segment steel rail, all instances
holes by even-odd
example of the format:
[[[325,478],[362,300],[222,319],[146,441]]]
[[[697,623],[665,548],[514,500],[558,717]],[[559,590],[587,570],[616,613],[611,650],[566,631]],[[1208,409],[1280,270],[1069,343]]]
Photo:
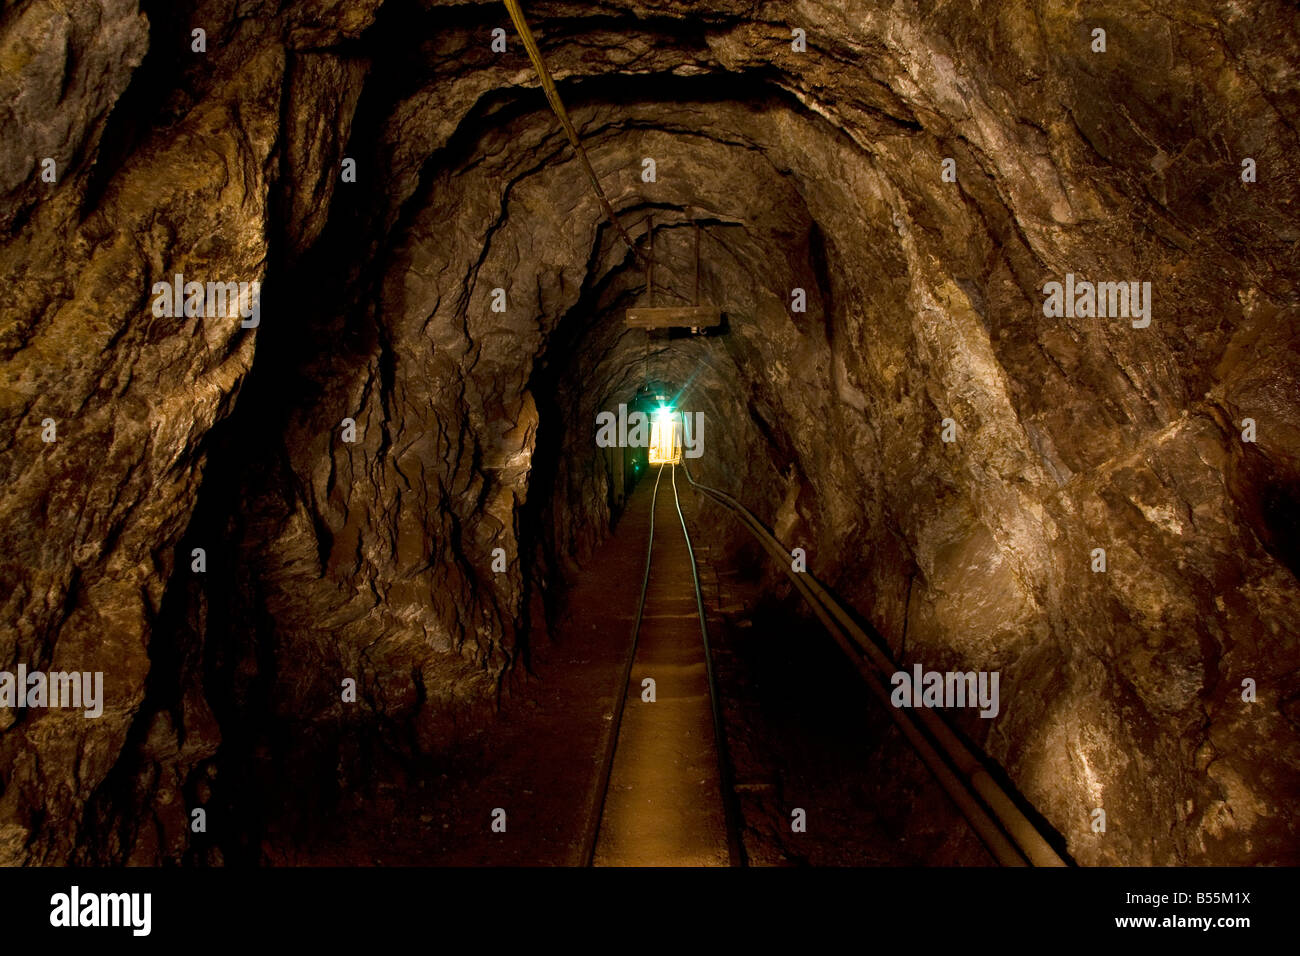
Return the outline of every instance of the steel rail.
[[[599,777],[597,794],[586,830],[586,842],[583,852],[583,866],[592,866],[594,858],[619,736],[631,675],[635,660],[640,629],[650,577],[653,551],[655,512],[659,483],[663,472],[660,465],[652,494],[645,566],[629,651],[625,662],[609,735]]]
[[[893,707],[885,684],[898,666],[810,574],[792,570],[789,553],[758,519],[734,497],[696,481],[683,463],[690,484],[726,508],[748,528],[763,548],[777,560],[829,633],[855,665],[873,695],[877,697],[996,860],[1004,866],[1063,866],[1067,865],[984,766],[938,714],[924,707],[915,712]]]
[[[740,834],[740,816],[734,789],[720,698],[717,687],[704,605],[697,567],[687,524],[682,511],[675,481],[675,465],[673,465],[672,482],[674,501],[685,539],[690,562],[704,651],[707,680],[714,731],[722,800],[724,805],[730,862],[732,866],[747,866],[747,858]]]

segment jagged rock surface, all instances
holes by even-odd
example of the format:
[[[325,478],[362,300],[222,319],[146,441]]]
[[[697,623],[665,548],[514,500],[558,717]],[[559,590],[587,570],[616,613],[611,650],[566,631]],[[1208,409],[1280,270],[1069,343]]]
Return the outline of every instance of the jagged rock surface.
[[[349,789],[379,744],[434,753],[489,716],[553,590],[608,530],[608,479],[591,442],[595,412],[628,400],[648,374],[687,387],[681,404],[706,413],[706,454],[695,470],[772,521],[908,664],[1002,672],[1000,717],[964,723],[1085,864],[1297,862],[1300,743],[1296,517],[1300,504],[1295,153],[1297,11],[1282,2],[1097,4],[1084,16],[1012,0],[967,11],[932,3],[537,2],[528,11],[607,193],[638,241],[653,215],[662,302],[692,298],[692,220],[705,222],[701,298],[725,307],[726,335],[656,341],[622,327],[622,309],[644,299],[642,272],[609,227],[512,34],[506,54],[491,52],[491,29],[510,25],[499,3],[53,3],[25,0],[0,16],[2,266],[11,292],[0,305],[4,663],[106,672],[105,717],[0,710],[0,862],[222,860],[259,852],[252,804],[293,792],[304,815]],[[261,323],[154,317],[149,289],[176,274],[265,283]],[[1041,287],[1065,276],[1153,283],[1152,323],[1043,316]],[[185,809],[202,801],[233,822],[219,839],[189,834]],[[357,680],[359,707],[340,704],[342,678]],[[207,550],[208,572],[190,572],[193,547]],[[793,288],[807,290],[807,313],[789,311]],[[807,30],[808,52],[791,50],[791,27]],[[1090,51],[1092,28],[1107,29],[1106,53]],[[1240,181],[1243,158],[1257,161],[1259,182]],[[45,156],[56,158],[58,182],[40,181]],[[1242,419],[1257,421],[1258,442],[1241,442]],[[1089,828],[1096,806],[1109,815],[1104,836]],[[1258,682],[1258,703],[1242,702],[1243,679]],[[343,158],[356,159],[357,182],[340,180]],[[206,30],[208,52],[191,52],[193,29]],[[1089,570],[1096,547],[1106,548],[1107,572]]]

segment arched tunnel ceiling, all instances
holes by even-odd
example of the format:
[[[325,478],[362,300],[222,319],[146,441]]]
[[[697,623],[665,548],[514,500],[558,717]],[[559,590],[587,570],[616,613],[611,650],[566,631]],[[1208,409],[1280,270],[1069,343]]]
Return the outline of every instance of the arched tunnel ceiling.
[[[261,720],[329,753],[337,720],[369,721],[421,751],[443,748],[518,679],[539,608],[609,531],[611,482],[591,438],[596,412],[630,401],[647,376],[675,383],[708,423],[698,473],[770,519],[900,655],[1006,674],[1004,713],[985,745],[1085,863],[1295,859],[1297,609],[1292,511],[1300,498],[1296,257],[1296,11],[1283,3],[1122,5],[887,3],[529,3],[528,16],[606,193],[639,245],[652,216],[661,304],[693,299],[693,222],[703,222],[700,299],[726,312],[721,334],[653,338],[624,326],[626,308],[647,303],[642,267],[614,232],[544,98],[501,4],[404,1],[111,3],[17,4],[0,19],[0,47],[26,56],[21,90],[0,79],[5,168],[31,172],[0,181],[1,265],[17,280],[0,308],[8,453],[1,465],[7,654],[16,659],[114,661],[120,689],[103,720],[68,731],[89,763],[30,723],[5,725],[0,751],[15,780],[0,796],[0,861],[175,859],[185,848],[104,839],[92,847],[32,814],[48,798],[50,819],[120,820],[130,799],[168,819],[169,793],[208,772],[222,746]],[[152,283],[179,273],[264,282],[261,325],[179,322],[150,312]],[[1152,283],[1152,322],[1044,315],[1044,284],[1067,277]],[[1088,811],[1100,800],[1149,826],[1121,839],[1089,843]],[[364,716],[338,717],[336,673],[361,675]],[[1242,712],[1235,690],[1248,675],[1273,689],[1276,706]],[[183,572],[191,546],[212,558],[205,591]],[[74,426],[48,448],[34,425],[49,416]],[[172,692],[150,690],[151,661],[168,661]],[[49,152],[63,171],[52,188],[33,171]],[[76,765],[75,783],[48,796],[42,782]],[[1093,548],[1108,550],[1108,574],[1086,572]],[[207,54],[190,55],[191,29],[207,29]],[[1094,27],[1109,31],[1106,54],[1089,50]],[[1260,423],[1258,442],[1239,441],[1244,418]],[[1242,182],[1242,158],[1258,162],[1260,182]],[[507,574],[490,571],[494,548],[510,556]],[[807,52],[792,50],[791,28],[807,30]],[[495,27],[509,31],[506,53],[491,50]],[[342,420],[355,420],[358,442],[339,440]]]

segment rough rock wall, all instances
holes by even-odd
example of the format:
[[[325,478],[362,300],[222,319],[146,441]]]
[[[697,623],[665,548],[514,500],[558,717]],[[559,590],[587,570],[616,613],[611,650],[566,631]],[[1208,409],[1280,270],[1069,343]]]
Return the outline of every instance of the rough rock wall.
[[[690,220],[707,222],[702,297],[727,309],[726,335],[654,343],[648,365],[708,415],[701,478],[733,491],[809,552],[811,568],[855,603],[907,662],[1002,671],[1002,714],[968,724],[1084,863],[1294,861],[1297,780],[1295,522],[1298,457],[1294,135],[1296,12],[1281,3],[1060,7],[1009,1],[968,9],[933,3],[530,3],[529,13],[610,198],[639,242],[653,214],[665,298],[691,297]],[[185,830],[185,807],[208,801],[230,813],[303,780],[345,792],[372,734],[422,753],[450,746],[517,669],[537,598],[605,532],[604,477],[589,440],[595,412],[629,399],[647,372],[645,335],[622,330],[621,310],[643,297],[639,268],[607,226],[512,34],[505,54],[491,51],[491,29],[510,25],[500,4],[372,3],[142,4],[83,4],[17,3],[0,20],[6,96],[3,265],[17,280],[3,310],[5,658],[108,673],[110,705],[99,721],[29,711],[0,735],[0,858],[7,862],[83,859],[220,859]],[[153,317],[147,290],[176,272],[265,281],[262,326]],[[1042,285],[1065,277],[1152,282],[1153,321],[1044,317]],[[357,679],[360,707],[339,704],[340,679]],[[189,571],[190,546],[208,549],[207,578]],[[37,160],[51,151],[59,182],[41,185]],[[1093,807],[1108,812],[1106,835],[1089,830]],[[59,442],[41,442],[43,418],[59,422]],[[1240,700],[1244,677],[1259,682],[1258,703]],[[1259,182],[1241,182],[1242,158],[1258,163]],[[189,49],[195,27],[207,29],[208,53]],[[790,311],[793,288],[806,289],[808,312]],[[1089,570],[1095,547],[1107,549],[1107,572]],[[1258,442],[1239,440],[1246,417],[1258,422]],[[807,31],[807,52],[791,49],[791,27]],[[1106,53],[1091,52],[1093,28],[1107,30]],[[356,183],[338,175],[345,156],[357,160]],[[643,157],[657,159],[657,181],[642,181]]]
[[[104,716],[89,720],[71,711],[1,710],[0,763],[6,770],[0,804],[0,857],[5,863],[65,861],[84,838],[83,811],[120,757],[134,721],[158,759],[156,798],[170,819],[173,843],[184,846],[186,817],[176,790],[191,766],[214,751],[217,739],[201,690],[191,698],[186,728],[170,727],[149,702],[153,630],[172,571],[191,562],[175,552],[199,493],[205,462],[204,436],[230,412],[253,361],[257,330],[238,318],[187,320],[154,314],[152,286],[179,273],[195,281],[258,282],[266,278],[273,195],[280,171],[282,99],[287,51],[277,32],[291,27],[270,17],[237,22],[225,3],[180,12],[157,3],[146,17],[135,2],[12,4],[0,21],[3,56],[5,180],[0,213],[9,230],[0,253],[10,292],[0,309],[4,356],[2,473],[5,666],[105,672]],[[206,54],[192,53],[188,13],[209,33]],[[41,175],[52,158],[52,182]],[[182,76],[179,61],[198,76]]]

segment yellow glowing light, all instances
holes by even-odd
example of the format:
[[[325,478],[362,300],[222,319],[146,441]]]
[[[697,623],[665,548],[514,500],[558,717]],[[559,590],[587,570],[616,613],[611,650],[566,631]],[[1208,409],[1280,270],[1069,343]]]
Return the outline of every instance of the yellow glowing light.
[[[681,431],[675,411],[670,407],[660,407],[651,420],[651,436],[649,452],[649,463],[653,465],[658,464],[679,464],[682,458]]]

